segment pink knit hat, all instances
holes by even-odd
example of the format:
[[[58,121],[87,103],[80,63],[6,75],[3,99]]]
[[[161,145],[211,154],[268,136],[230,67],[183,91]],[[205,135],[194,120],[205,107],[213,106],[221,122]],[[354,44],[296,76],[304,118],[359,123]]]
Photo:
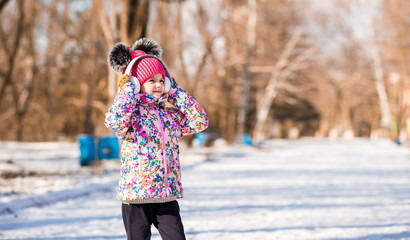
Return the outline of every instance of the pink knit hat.
[[[162,74],[164,81],[165,79],[165,71],[163,66],[160,61],[154,58],[147,57],[140,60],[139,60],[134,64],[130,73],[131,76],[136,76],[141,85],[145,83],[148,79],[154,75],[159,73]],[[137,57],[139,57],[146,54],[145,52],[140,50],[136,50],[131,52],[131,60]],[[125,70],[125,68],[123,72],[124,74]]]

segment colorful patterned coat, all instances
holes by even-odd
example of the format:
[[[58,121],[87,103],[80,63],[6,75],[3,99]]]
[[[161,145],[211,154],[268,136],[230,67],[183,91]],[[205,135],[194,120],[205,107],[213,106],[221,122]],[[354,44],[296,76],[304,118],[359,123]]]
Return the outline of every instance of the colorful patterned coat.
[[[205,130],[208,126],[208,116],[195,99],[178,86],[172,87],[170,91],[157,100],[153,96],[142,93],[134,94],[134,87],[130,82],[126,82],[119,90],[113,104],[107,113],[105,122],[106,126],[114,131],[121,141],[121,176],[117,196],[119,200],[128,203],[143,203],[164,202],[182,198],[183,194],[181,183],[181,170],[179,158],[179,151],[178,138],[183,135],[192,134]],[[170,108],[165,106],[166,100],[174,106]]]

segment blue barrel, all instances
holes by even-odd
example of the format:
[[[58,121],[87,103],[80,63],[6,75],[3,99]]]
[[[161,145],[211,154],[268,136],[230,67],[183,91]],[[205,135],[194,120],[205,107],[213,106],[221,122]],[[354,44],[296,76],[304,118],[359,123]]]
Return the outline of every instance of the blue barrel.
[[[115,136],[106,136],[100,138],[98,144],[98,157],[100,160],[105,159],[119,159],[120,155],[120,152],[118,138]]]
[[[80,165],[83,166],[89,165],[90,163],[94,162],[95,156],[95,144],[94,139],[92,136],[88,135],[80,135],[78,138],[79,145],[80,149]]]
[[[242,137],[242,144],[249,145],[251,146],[252,145],[252,141],[250,135],[248,134],[243,134]]]
[[[195,136],[195,138],[198,142],[198,146],[200,146],[204,145],[206,138],[207,140],[208,134],[209,133],[205,133],[201,132],[202,133],[197,133]]]

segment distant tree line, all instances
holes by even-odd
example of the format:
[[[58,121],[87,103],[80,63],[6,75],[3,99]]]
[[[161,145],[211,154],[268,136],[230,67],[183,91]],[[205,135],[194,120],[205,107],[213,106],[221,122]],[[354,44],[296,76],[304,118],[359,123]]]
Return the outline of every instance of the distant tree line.
[[[164,49],[164,60],[178,82],[203,104],[210,117],[210,126],[207,131],[230,142],[236,141],[245,133],[250,134],[255,142],[268,138],[312,136],[321,137],[384,137],[408,139],[410,132],[410,82],[409,75],[410,59],[410,2],[405,0],[382,0],[373,5],[374,11],[366,11],[363,1],[333,0],[331,11],[318,8],[314,1],[268,0],[232,0],[188,1],[110,0],[14,1],[0,0],[0,140],[36,141],[73,140],[80,134],[104,135],[111,133],[104,127],[104,115],[115,96],[117,75],[108,68],[106,60],[108,51],[116,41],[131,44],[140,37],[150,37],[159,41]],[[356,17],[359,10],[361,19],[352,23],[347,20]],[[354,29],[360,24],[366,24],[362,30]]]

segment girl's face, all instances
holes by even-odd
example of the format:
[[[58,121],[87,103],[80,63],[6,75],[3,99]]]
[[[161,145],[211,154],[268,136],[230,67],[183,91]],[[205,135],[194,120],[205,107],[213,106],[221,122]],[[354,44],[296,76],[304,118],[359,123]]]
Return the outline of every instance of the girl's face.
[[[164,82],[163,75],[159,73],[158,73],[149,78],[145,83],[141,85],[141,92],[144,93],[154,96],[157,100],[158,99],[164,94]]]

